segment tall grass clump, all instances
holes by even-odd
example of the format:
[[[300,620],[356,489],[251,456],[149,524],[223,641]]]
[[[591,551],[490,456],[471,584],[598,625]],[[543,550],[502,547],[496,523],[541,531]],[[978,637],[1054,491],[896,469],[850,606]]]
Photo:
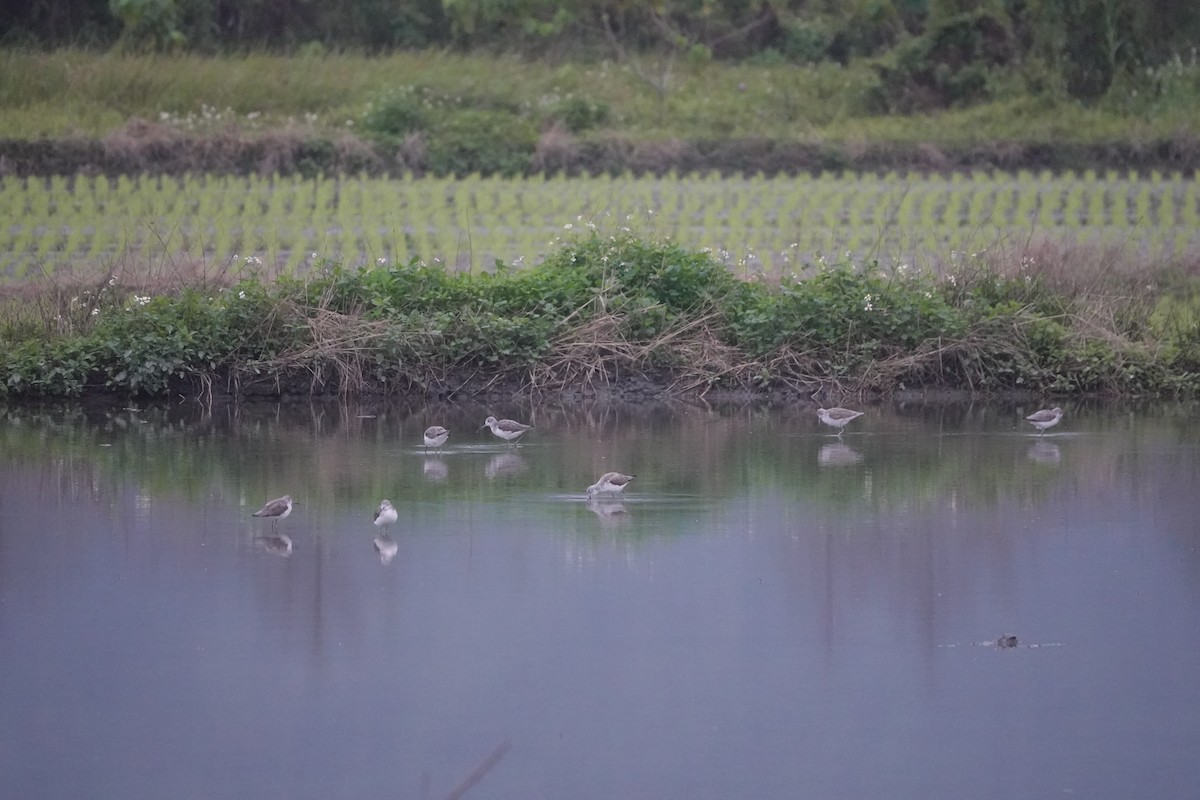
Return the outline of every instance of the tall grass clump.
[[[415,260],[353,269],[326,261],[304,278],[283,277],[269,283],[247,275],[225,284],[138,287],[115,276],[72,296],[69,304],[10,302],[0,314],[0,390],[12,396],[75,396],[95,390],[135,395],[265,392],[389,392],[449,396],[499,388],[515,392],[594,392],[634,382],[676,392],[887,392],[902,388],[948,388],[990,392],[1012,390],[1052,393],[1193,393],[1200,385],[1200,292],[1196,276],[1181,266],[1138,279],[1114,269],[1085,281],[1064,268],[1066,257],[1010,263],[997,254],[977,254],[944,274],[819,258],[780,281],[739,279],[710,254],[623,233],[608,237],[594,231],[560,245],[541,265],[516,271],[499,262],[494,273],[455,273]]]

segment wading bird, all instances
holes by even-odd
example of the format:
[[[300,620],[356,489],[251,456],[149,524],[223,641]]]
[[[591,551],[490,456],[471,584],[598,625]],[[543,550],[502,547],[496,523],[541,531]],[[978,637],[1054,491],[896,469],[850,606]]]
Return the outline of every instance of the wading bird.
[[[389,500],[384,499],[375,513],[373,519],[373,524],[378,527],[383,528],[396,522],[398,518],[397,512]]]
[[[824,423],[838,429],[838,436],[842,435],[844,427],[850,422],[862,415],[864,412],[851,410],[839,407],[835,407],[829,409],[819,408],[817,412],[819,419]]]
[[[508,419],[497,420],[494,416],[490,416],[485,419],[484,425],[480,428],[486,427],[490,428],[493,434],[505,440],[510,443],[514,442],[533,427],[531,426]]]
[[[251,516],[271,519],[272,523],[273,531],[277,525],[278,521],[284,519],[289,516],[293,508],[293,500],[289,494],[269,501],[258,511]]]
[[[602,493],[614,496],[622,494],[627,484],[637,476],[620,474],[616,472],[607,472],[600,477],[598,481],[586,489],[586,494],[590,498]]]
[[[425,447],[427,450],[431,448],[437,449],[442,447],[448,439],[450,431],[442,426],[434,425],[429,427],[424,431],[423,438]]]
[[[1026,421],[1030,422],[1033,426],[1039,430],[1040,435],[1044,435],[1045,430],[1059,423],[1063,415],[1062,409],[1058,407],[1051,409],[1043,409],[1025,417]]]

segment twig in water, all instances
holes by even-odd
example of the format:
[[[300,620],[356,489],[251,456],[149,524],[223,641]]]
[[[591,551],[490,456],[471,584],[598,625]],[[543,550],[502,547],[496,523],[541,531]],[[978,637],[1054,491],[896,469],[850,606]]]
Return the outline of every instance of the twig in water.
[[[484,776],[505,754],[511,746],[511,741],[505,740],[498,745],[446,796],[446,800],[459,800],[466,792],[477,784]]]

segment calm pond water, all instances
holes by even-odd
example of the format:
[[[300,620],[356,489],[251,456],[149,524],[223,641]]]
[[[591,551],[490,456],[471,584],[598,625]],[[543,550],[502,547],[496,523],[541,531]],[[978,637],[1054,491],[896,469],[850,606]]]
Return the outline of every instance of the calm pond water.
[[[873,406],[839,438],[817,422],[814,406],[775,408],[337,405],[286,405],[22,408],[0,411],[0,796],[38,798],[442,798],[459,794],[490,798],[1196,798],[1200,785],[1200,409],[1196,405],[1066,406],[1066,419],[1041,438],[1019,418],[1035,407],[962,403]],[[583,489],[607,469],[637,474],[623,501],[584,502]],[[479,427],[489,413],[535,423],[520,447],[507,446]],[[290,492],[298,506],[278,527],[250,516],[266,500]],[[384,497],[400,515],[380,553],[371,516]],[[444,452],[424,454],[419,433],[431,422],[453,429]]]

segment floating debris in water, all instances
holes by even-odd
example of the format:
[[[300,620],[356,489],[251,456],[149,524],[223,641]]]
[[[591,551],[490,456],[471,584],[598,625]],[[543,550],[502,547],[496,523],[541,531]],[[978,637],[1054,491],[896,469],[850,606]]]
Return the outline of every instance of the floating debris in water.
[[[995,639],[969,643],[969,646],[978,647],[990,647],[998,649],[1029,649],[1064,646],[1065,643],[1060,642],[1038,643],[1022,643],[1015,634],[1006,633]],[[938,648],[957,648],[965,645],[956,643],[939,645]]]

